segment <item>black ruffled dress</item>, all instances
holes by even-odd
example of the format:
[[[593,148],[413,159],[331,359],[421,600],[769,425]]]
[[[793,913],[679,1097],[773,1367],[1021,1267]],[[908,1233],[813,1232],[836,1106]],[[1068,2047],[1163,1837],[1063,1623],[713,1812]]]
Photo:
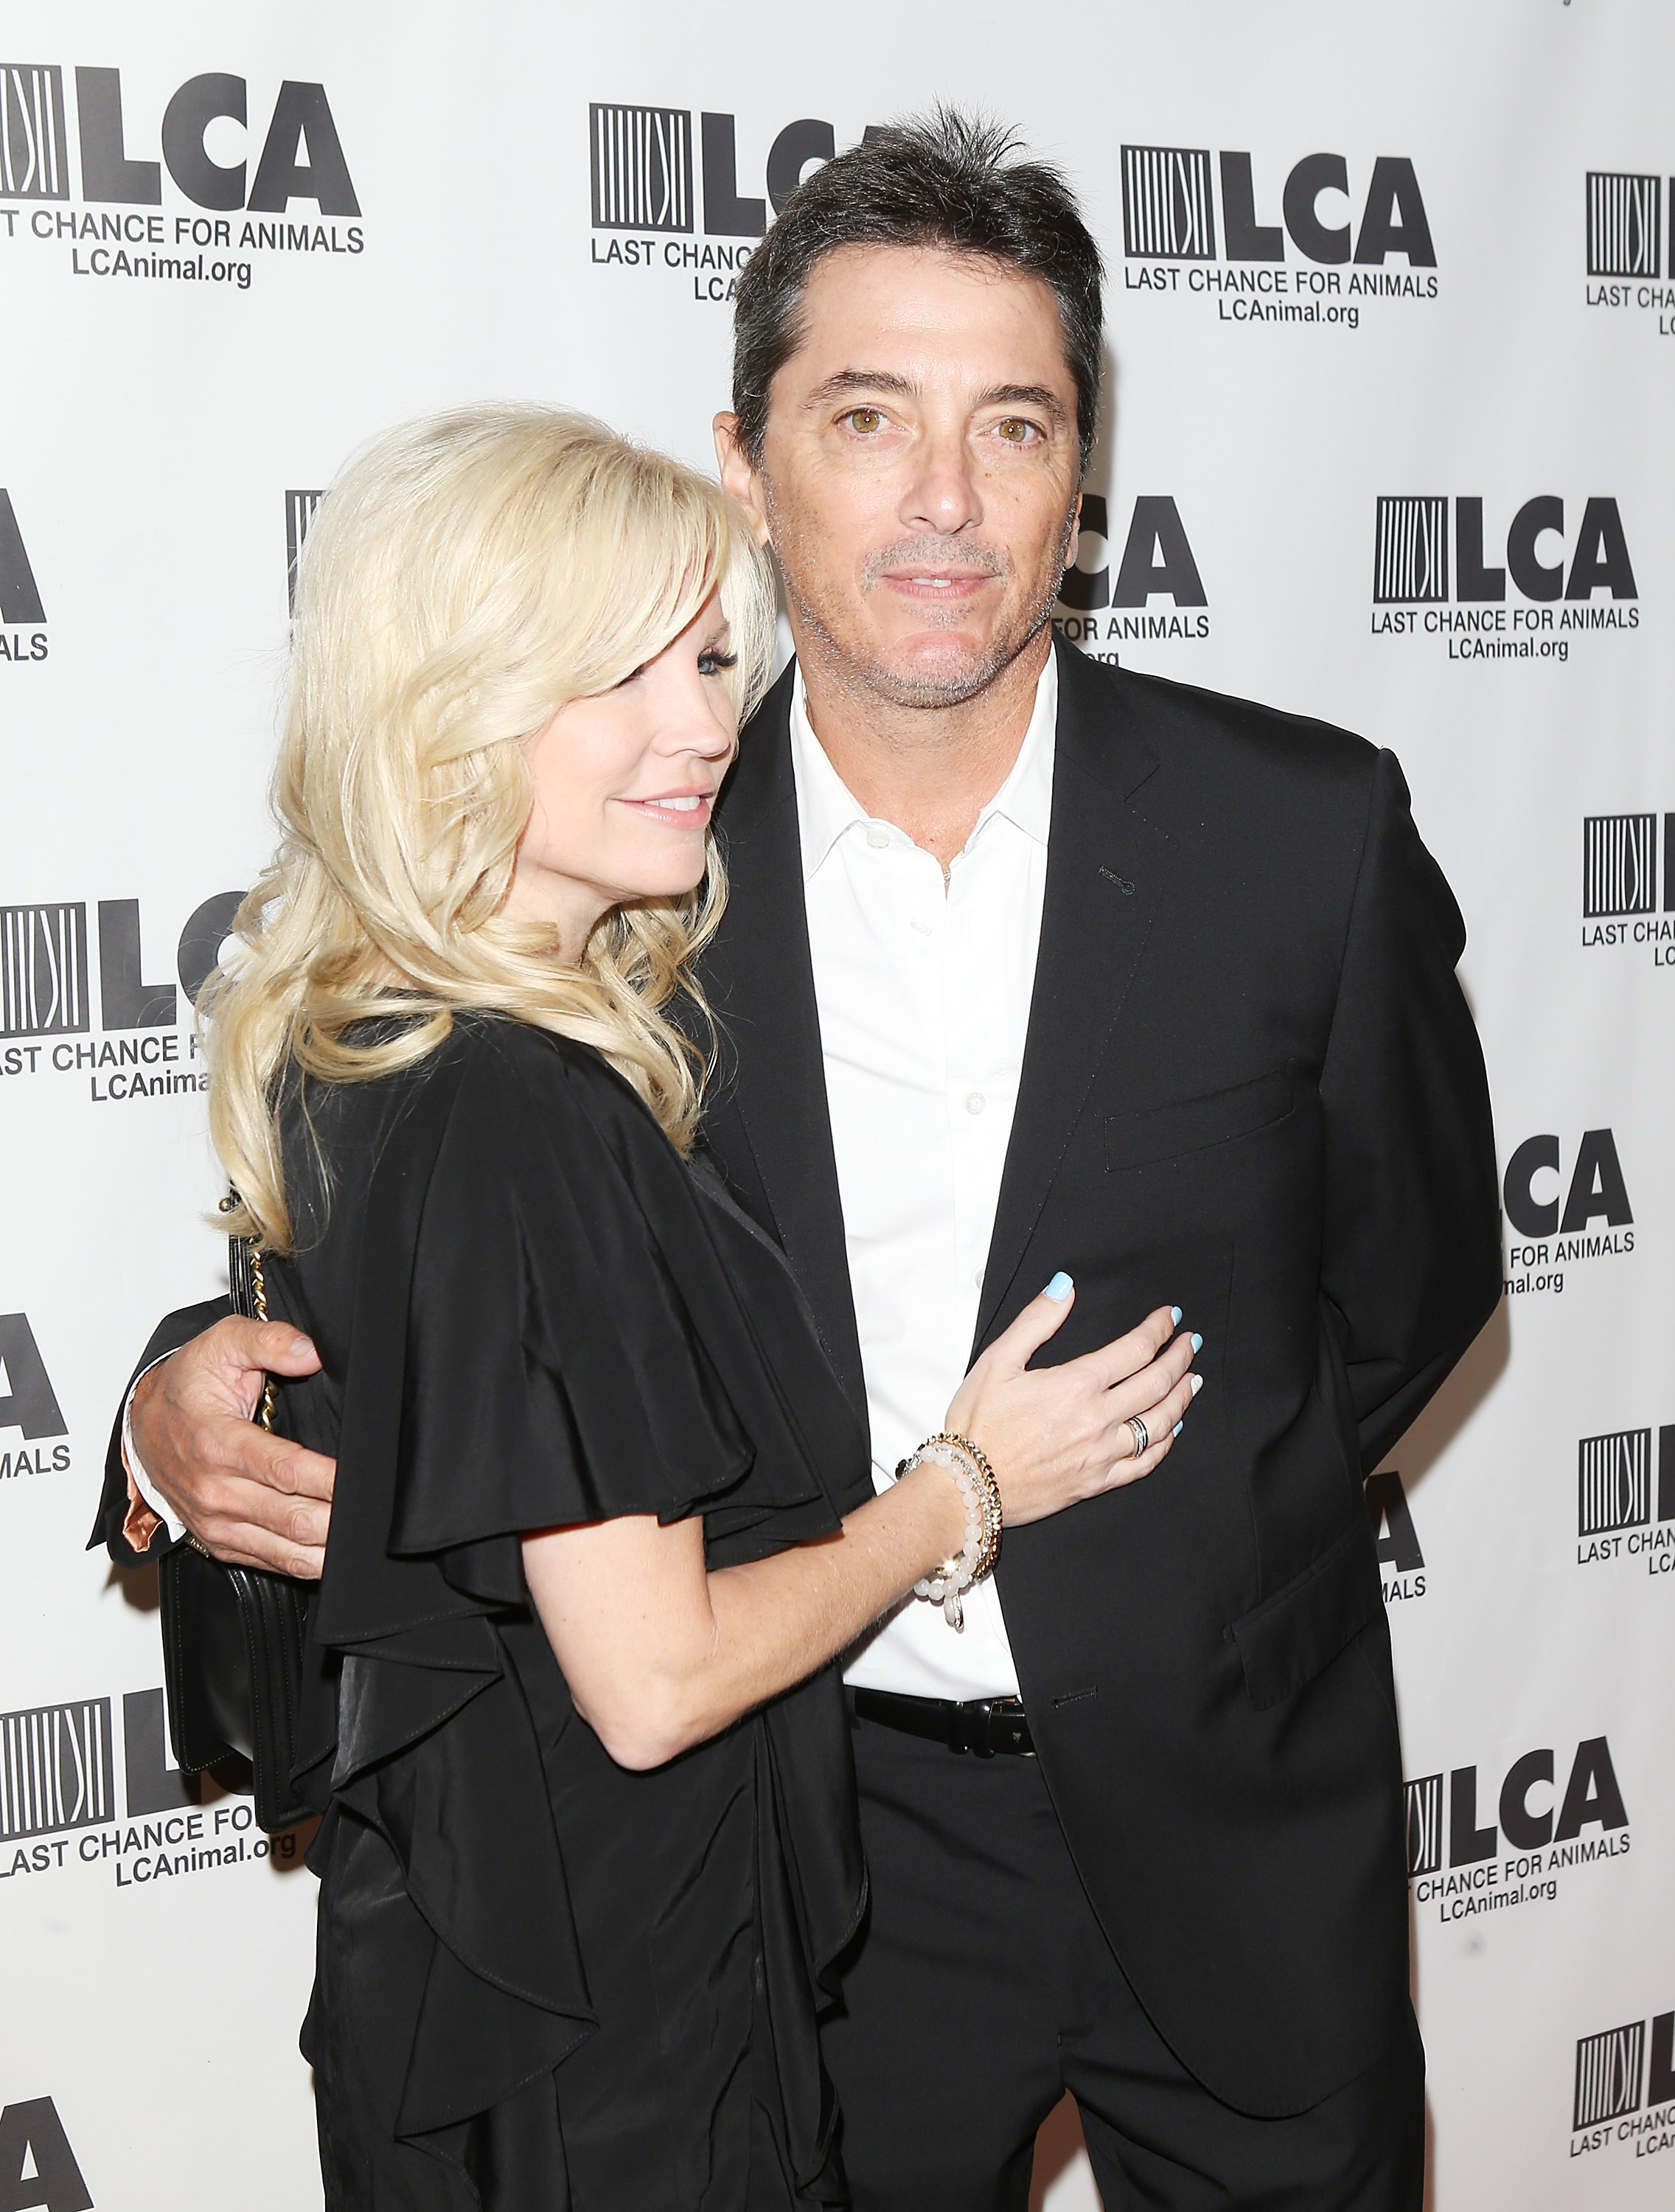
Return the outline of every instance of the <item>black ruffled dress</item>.
[[[313,1613],[297,1771],[325,1818],[310,1860],[321,1879],[316,1984],[301,2043],[313,2069],[329,2212],[773,2212],[845,2201],[815,2022],[865,1896],[846,1716],[831,1668],[655,1772],[620,1769],[578,1715],[526,1593],[521,1532],[623,1514],[701,1515],[712,1566],[754,1558],[827,1530],[871,1492],[865,1444],[781,1255],[705,1170],[683,1164],[633,1091],[597,1054],[511,1021],[472,1018],[414,1073],[366,1084],[303,1087],[285,1108],[286,1166],[298,1227],[296,1255],[267,1262],[270,1306],[314,1335],[325,1371],[280,1393],[286,1432],[340,1459],[325,1574]]]

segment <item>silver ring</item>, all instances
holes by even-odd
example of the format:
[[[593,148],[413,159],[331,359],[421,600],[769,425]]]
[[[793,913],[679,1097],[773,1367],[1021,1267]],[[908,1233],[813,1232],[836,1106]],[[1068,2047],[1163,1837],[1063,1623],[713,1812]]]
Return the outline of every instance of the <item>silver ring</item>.
[[[1146,1424],[1140,1416],[1130,1417],[1127,1423],[1133,1435],[1135,1444],[1135,1458],[1143,1455],[1149,1448],[1150,1441]]]

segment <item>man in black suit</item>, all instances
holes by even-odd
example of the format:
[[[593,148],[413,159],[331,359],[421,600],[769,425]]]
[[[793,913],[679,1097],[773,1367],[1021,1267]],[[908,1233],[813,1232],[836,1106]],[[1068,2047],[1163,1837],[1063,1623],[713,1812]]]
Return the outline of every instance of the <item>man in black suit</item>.
[[[1073,1276],[1076,1303],[1040,1362],[1041,1453],[1119,1455],[1099,1405],[1096,1349],[1162,1304],[1186,1309],[1206,1386],[1158,1473],[1010,1535],[962,1642],[930,1608],[908,1607],[849,1668],[873,1900],[827,2048],[845,2111],[844,2155],[862,2212],[998,2212],[1025,2203],[1034,2130],[1066,2087],[1077,2096],[1104,2203],[1417,2212],[1423,2188],[1423,2058],[1410,2005],[1401,1777],[1387,1632],[1361,1486],[1493,1310],[1501,1284],[1494,1151],[1480,1048],[1454,974],[1464,925],[1412,823],[1395,758],[1326,726],[1090,664],[1053,641],[1049,613],[1073,538],[1098,392],[1100,259],[1062,180],[981,128],[947,116],[879,135],[815,173],[754,257],[739,291],[733,412],[717,420],[723,474],[780,557],[798,657],[751,723],[720,813],[732,894],[705,977],[729,1042],[707,1139],[743,1203],[782,1241],[810,1296],[837,1373],[871,1421],[877,1479],[937,1418],[956,1377],[1051,1276]],[[220,1550],[275,1565],[316,1565],[331,1470],[239,1423],[255,1358],[299,1370],[312,1356],[226,1322],[137,1392],[134,1441],[162,1496]],[[125,1490],[114,1459],[100,1532],[118,1541]],[[159,1333],[165,1350],[208,1318],[202,1310]]]

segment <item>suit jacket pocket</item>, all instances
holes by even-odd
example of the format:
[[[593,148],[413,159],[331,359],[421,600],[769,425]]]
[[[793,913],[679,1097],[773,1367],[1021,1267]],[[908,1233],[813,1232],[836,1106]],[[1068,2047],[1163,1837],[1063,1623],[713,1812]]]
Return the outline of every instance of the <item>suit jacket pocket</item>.
[[[1229,1632],[1240,1650],[1252,1704],[1259,1711],[1282,1702],[1322,1671],[1377,1614],[1383,1601],[1366,1522],[1360,1517],[1310,1566],[1230,1626]]]
[[[1284,1067],[1227,1089],[1138,1112],[1107,1117],[1104,1127],[1106,1170],[1117,1171],[1173,1158],[1248,1134],[1287,1117],[1293,1108],[1296,1064],[1289,1062]]]

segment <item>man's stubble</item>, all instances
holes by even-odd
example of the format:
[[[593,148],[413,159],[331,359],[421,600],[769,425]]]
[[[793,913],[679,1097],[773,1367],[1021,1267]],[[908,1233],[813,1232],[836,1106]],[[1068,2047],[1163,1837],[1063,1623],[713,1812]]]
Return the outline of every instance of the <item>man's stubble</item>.
[[[980,659],[950,674],[901,675],[883,659],[843,635],[843,602],[834,594],[821,594],[804,580],[814,568],[798,556],[814,532],[786,514],[764,476],[763,494],[770,538],[790,603],[805,634],[804,659],[818,659],[821,673],[855,706],[934,713],[960,708],[983,694],[1026,652],[1049,623],[1067,558],[1077,514],[1074,500],[1066,512],[1055,557],[1036,590],[994,634]],[[1008,580],[1016,573],[1009,557],[1001,550],[950,538],[919,537],[870,557],[863,568],[863,585],[876,588],[882,575],[943,558],[983,568]],[[932,724],[923,735],[933,743],[939,734]],[[958,626],[956,613],[947,623],[950,632]]]

